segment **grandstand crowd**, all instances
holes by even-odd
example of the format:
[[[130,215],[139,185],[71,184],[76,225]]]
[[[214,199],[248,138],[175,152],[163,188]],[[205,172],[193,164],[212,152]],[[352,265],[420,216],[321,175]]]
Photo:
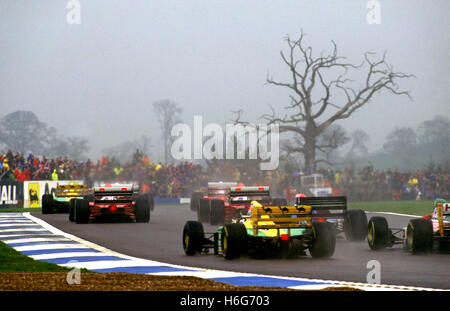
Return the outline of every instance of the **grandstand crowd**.
[[[22,182],[32,180],[84,180],[90,187],[96,182],[135,181],[140,183],[144,192],[151,191],[154,196],[171,197],[189,197],[192,192],[200,190],[205,187],[208,181],[234,181],[243,183],[247,185],[271,185],[271,192],[275,195],[282,195],[289,186],[300,190],[300,173],[292,171],[260,171],[256,165],[250,165],[246,162],[232,161],[211,162],[206,167],[188,162],[184,162],[174,165],[166,165],[151,162],[149,158],[137,152],[131,161],[121,164],[113,158],[103,157],[97,161],[76,161],[63,157],[52,159],[32,155],[14,154],[10,150],[5,154],[0,154],[0,182],[7,181],[13,181]],[[335,194],[346,195],[350,201],[411,200],[419,200],[434,199],[438,197],[449,198],[449,172],[418,171],[408,172],[400,172],[396,170],[376,171],[370,164],[360,169],[347,168],[343,170],[320,169],[316,172],[325,175],[326,185],[332,187]]]

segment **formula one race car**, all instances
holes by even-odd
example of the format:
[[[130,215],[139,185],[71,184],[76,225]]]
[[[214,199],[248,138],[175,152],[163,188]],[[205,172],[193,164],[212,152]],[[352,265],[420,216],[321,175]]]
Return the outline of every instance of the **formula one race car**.
[[[330,196],[322,197],[315,197],[297,196],[295,206],[301,206],[305,205],[312,206],[313,222],[327,222],[332,224],[335,230],[336,234],[344,233],[347,240],[352,241],[363,241],[367,236],[367,217],[364,211],[360,210],[347,210],[347,200],[345,196],[329,197]]]
[[[100,218],[107,219],[125,218],[137,222],[149,222],[150,218],[150,208],[147,195],[139,195],[138,190],[131,184],[107,184],[103,186],[94,187],[93,195],[91,200],[85,199],[76,199],[74,205],[73,213],[69,214],[69,219],[78,223],[85,223],[92,222]]]
[[[413,219],[408,222],[407,227],[401,228],[389,228],[386,218],[378,216],[373,217],[369,220],[368,227],[368,234],[367,239],[369,246],[372,250],[380,250],[398,244],[403,244],[403,249],[413,254],[428,252],[432,251],[436,246],[440,252],[450,250],[450,203],[442,199],[437,199],[434,203],[434,209],[432,215]]]
[[[87,197],[92,194],[92,189],[89,189],[86,184],[82,184],[70,183],[71,184],[64,185],[58,184],[56,188],[52,189],[52,194],[44,194],[42,197],[42,214],[50,214],[55,212],[59,212],[66,213],[70,211],[70,208],[72,208],[75,201],[74,199],[81,199]]]
[[[241,215],[247,214],[252,200],[255,200],[265,205],[286,205],[286,199],[272,199],[270,196],[269,186],[260,186],[246,187],[232,186],[225,190],[220,190],[221,192],[220,196],[209,196],[199,199],[197,217],[198,215],[198,221],[205,223],[209,223],[212,225],[216,225],[233,222],[233,220],[240,219]],[[214,183],[209,183],[208,188],[212,191],[216,190],[216,187],[221,185]]]
[[[221,255],[226,259],[238,258],[242,254],[256,255],[265,254],[278,254],[284,257],[299,255],[304,255],[307,248],[313,257],[331,257],[334,253],[336,240],[333,225],[327,222],[313,222],[312,206],[264,206],[258,202],[252,200],[252,207],[248,215],[242,216],[239,222],[226,224],[218,228],[217,232],[213,233],[206,239],[202,223],[195,221],[189,221],[185,224],[183,232],[183,247],[186,255],[194,255],[198,253],[207,253],[212,247],[215,255]]]
[[[221,182],[208,182],[207,187],[207,192],[205,196],[202,192],[194,192],[191,197],[190,206],[192,211],[198,212],[199,205],[201,199],[207,199],[211,200],[216,199],[225,200],[225,197],[229,188],[237,186],[237,182],[225,182],[219,181]]]

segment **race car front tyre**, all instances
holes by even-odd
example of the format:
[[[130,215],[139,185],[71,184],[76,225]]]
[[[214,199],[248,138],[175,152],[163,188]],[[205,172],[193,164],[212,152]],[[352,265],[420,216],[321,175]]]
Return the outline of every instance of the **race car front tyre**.
[[[222,231],[221,241],[222,249],[222,253],[225,259],[230,259],[239,258],[241,254],[245,252],[247,247],[247,232],[244,224],[240,223],[232,223],[230,224],[225,224]]]
[[[149,222],[150,220],[150,208],[148,198],[146,195],[141,195],[137,198],[136,203],[136,207],[135,214],[136,222]]]
[[[194,255],[198,252],[201,252],[203,248],[204,236],[204,232],[202,223],[195,221],[187,221],[184,227],[183,232],[183,247],[185,254],[190,256]]]
[[[225,220],[225,205],[223,200],[217,199],[213,199],[212,201],[211,199],[210,210],[210,224],[213,225],[217,225],[224,224]]]
[[[89,221],[90,212],[89,201],[85,199],[78,199],[77,202],[74,207],[74,217],[75,223],[79,224],[84,223],[88,223]]]
[[[205,199],[201,198],[200,201],[198,205],[197,216],[199,222],[204,223],[209,223],[210,221],[210,201],[209,199]]]
[[[433,244],[433,231],[432,224],[431,220],[427,219],[419,218],[421,219],[414,219],[410,220],[407,226],[405,244],[406,249],[413,254],[428,252],[432,250]]]
[[[49,214],[53,213],[53,196],[50,194],[44,194],[42,197],[42,213],[45,214]]]
[[[368,224],[367,217],[364,211],[360,210],[346,210],[344,213],[344,232],[347,240],[352,241],[360,241],[364,240],[367,236],[368,230]]]
[[[309,248],[310,253],[312,257],[317,258],[326,258],[331,257],[334,253],[335,249],[336,239],[333,224],[326,222],[314,222],[312,227],[313,231],[313,235],[312,242]]]
[[[194,212],[198,210],[198,205],[201,198],[203,198],[203,193],[201,192],[194,192],[191,197],[190,203],[190,207],[191,211],[195,211]]]
[[[373,250],[378,250],[383,249],[387,246],[389,242],[390,232],[386,218],[384,217],[375,216],[370,218],[368,225],[368,231],[367,240],[369,247]]]

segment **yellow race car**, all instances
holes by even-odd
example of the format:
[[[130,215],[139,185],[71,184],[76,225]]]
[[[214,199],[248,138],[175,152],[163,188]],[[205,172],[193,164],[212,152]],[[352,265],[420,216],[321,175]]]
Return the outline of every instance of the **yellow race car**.
[[[75,183],[64,184],[57,184],[56,188],[52,189],[51,194],[47,193],[42,196],[42,214],[50,214],[55,212],[70,213],[73,211],[73,207],[76,201],[75,199],[80,199],[89,197],[89,195],[92,195],[92,189],[88,188],[87,184],[80,184],[73,182]]]
[[[256,255],[277,253],[284,257],[304,254],[307,249],[313,257],[331,257],[334,253],[336,240],[334,226],[330,223],[325,221],[321,222],[313,222],[312,206],[264,206],[256,201],[252,201],[250,210],[247,215],[241,217],[240,221],[221,226],[206,239],[202,224],[197,221],[189,221],[185,224],[183,232],[183,247],[186,255],[194,255],[200,252],[208,252],[211,247],[216,255],[221,255],[226,259],[238,258],[242,254]]]

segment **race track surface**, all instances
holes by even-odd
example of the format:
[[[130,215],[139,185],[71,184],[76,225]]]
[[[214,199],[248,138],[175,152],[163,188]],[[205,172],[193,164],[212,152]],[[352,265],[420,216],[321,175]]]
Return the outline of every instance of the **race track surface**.
[[[414,255],[404,251],[400,245],[377,252],[370,250],[366,241],[358,242],[350,242],[338,236],[335,255],[329,259],[314,259],[309,255],[291,259],[257,259],[245,257],[234,260],[226,260],[221,257],[210,254],[191,256],[186,256],[183,251],[182,244],[182,232],[184,224],[187,220],[196,220],[196,214],[190,210],[188,205],[157,205],[151,215],[150,223],[101,223],[79,224],[69,222],[67,214],[55,214],[45,215],[38,213],[31,213],[61,230],[110,249],[131,256],[185,266],[207,268],[231,271],[294,277],[367,283],[368,269],[366,264],[372,260],[378,260],[381,266],[381,283],[385,284],[445,289],[450,289],[450,254],[441,254],[437,253]],[[390,227],[405,227],[410,217],[394,215],[385,215],[388,220]],[[215,226],[204,225],[205,232],[213,232],[218,228]],[[369,219],[373,214],[368,214]]]

